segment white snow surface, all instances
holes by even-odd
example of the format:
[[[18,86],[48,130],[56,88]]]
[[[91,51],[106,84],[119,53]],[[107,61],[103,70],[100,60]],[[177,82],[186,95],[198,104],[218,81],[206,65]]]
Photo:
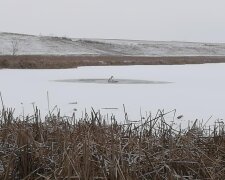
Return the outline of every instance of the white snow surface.
[[[209,120],[213,123],[217,119],[221,119],[225,120],[225,113],[224,109],[225,105],[225,83],[223,83],[225,78],[225,63],[220,63],[216,64],[182,65],[149,65],[127,66],[96,66],[80,67],[72,69],[34,69],[0,69],[0,90],[5,107],[15,108],[15,115],[18,116],[25,114],[33,114],[33,104],[41,110],[43,117],[49,112],[48,104],[51,112],[54,108],[56,114],[59,107],[62,115],[72,115],[76,108],[76,118],[81,118],[84,111],[91,112],[92,106],[96,111],[101,110],[102,115],[109,115],[109,120],[112,113],[120,121],[124,120],[124,113],[123,104],[125,105],[129,120],[140,120],[140,112],[145,117],[149,112],[156,113],[158,109],[163,109],[167,112],[176,108],[177,115],[184,115],[182,121],[182,125],[188,124],[188,120],[193,120],[197,119],[207,121],[212,114],[213,117]],[[130,79],[134,81],[158,81],[171,82],[173,83],[144,84],[100,83],[96,84],[92,82],[88,83],[82,83],[75,80],[80,79],[86,80],[89,79],[108,79],[113,73],[115,80],[119,80]],[[114,110],[101,108],[119,108]],[[47,91],[49,95],[49,103],[47,99]],[[169,114],[170,118],[173,118],[173,114]],[[178,119],[174,122],[180,124]],[[2,103],[0,103],[0,110],[2,107]],[[71,81],[62,81],[66,79]]]
[[[86,39],[71,38],[63,37],[43,36],[39,36],[20,34],[8,33],[0,32],[0,55],[11,55],[13,50],[12,42],[17,42],[18,46],[18,51],[15,53],[18,55],[77,55],[75,56],[84,55],[89,55],[122,56],[225,56],[225,43],[207,43],[185,42],[178,42],[172,41],[168,42],[164,41],[150,41],[132,40],[128,40]]]

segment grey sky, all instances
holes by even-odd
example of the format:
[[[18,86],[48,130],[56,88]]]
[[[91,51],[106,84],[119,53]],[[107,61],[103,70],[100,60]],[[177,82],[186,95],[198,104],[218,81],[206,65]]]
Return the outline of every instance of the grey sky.
[[[158,40],[194,41],[215,42],[225,42],[225,0],[0,0],[0,31],[5,32],[13,32],[33,34],[54,35],[84,38],[104,38]]]

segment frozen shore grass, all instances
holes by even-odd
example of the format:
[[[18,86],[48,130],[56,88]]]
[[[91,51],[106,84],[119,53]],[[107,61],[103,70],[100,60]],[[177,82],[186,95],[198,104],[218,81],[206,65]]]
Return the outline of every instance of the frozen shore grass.
[[[193,64],[216,63],[225,63],[225,56],[161,56],[150,56],[152,57],[144,56],[117,56],[107,55],[109,56],[103,55],[78,55],[80,56],[72,55],[63,56],[51,55],[18,55],[14,56],[10,55],[0,55],[0,69],[6,68],[9,69],[59,69],[74,68],[84,66],[110,66],[133,65],[176,65]]]
[[[40,117],[40,113],[37,108],[33,116],[21,117],[13,117],[13,109],[3,109],[0,113],[0,179],[86,179],[142,179],[223,179],[225,176],[225,150],[224,125],[220,123],[215,123],[215,126],[209,127],[195,123],[185,129],[174,129],[173,125],[166,124],[165,113],[160,110],[154,117],[150,115],[143,121],[136,124],[133,122],[118,124],[113,115],[108,119],[112,122],[108,123],[103,119],[100,113],[93,110],[90,114],[85,114],[83,118],[77,119],[74,114],[70,117],[61,117],[59,113],[55,115],[50,113],[46,116],[44,122]],[[125,121],[127,116],[125,112]]]

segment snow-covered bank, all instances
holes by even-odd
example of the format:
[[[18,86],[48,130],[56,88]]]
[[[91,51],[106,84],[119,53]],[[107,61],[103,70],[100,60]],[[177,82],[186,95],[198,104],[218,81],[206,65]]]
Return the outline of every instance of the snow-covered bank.
[[[17,55],[103,55],[108,56],[112,55],[123,56],[225,56],[225,44],[219,43],[203,43],[181,42],[164,42],[148,41],[126,40],[114,40],[92,39],[79,39],[63,37],[37,36],[20,34],[6,33],[0,33],[0,55],[10,55],[13,53],[13,49],[12,42],[16,42],[18,50],[16,52]]]

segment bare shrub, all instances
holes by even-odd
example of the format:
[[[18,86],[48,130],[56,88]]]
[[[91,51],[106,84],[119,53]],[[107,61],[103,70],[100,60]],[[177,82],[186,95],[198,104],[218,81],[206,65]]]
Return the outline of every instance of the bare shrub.
[[[13,39],[11,42],[12,50],[12,55],[14,56],[18,53],[19,49],[19,44],[17,39]]]

